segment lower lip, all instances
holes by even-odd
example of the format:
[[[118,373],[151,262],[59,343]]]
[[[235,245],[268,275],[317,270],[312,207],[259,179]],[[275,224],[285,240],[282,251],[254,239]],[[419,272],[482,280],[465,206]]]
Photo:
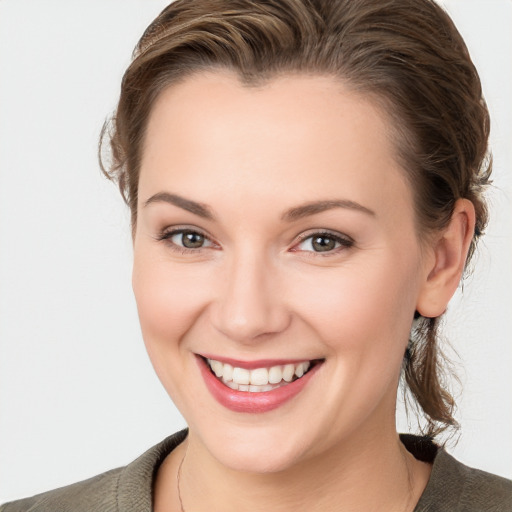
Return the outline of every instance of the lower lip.
[[[270,411],[279,407],[293,398],[301,392],[311,379],[321,365],[317,364],[302,377],[286,385],[284,385],[271,391],[261,392],[245,392],[234,390],[223,384],[211,371],[205,360],[197,355],[197,359],[201,373],[208,389],[213,396],[220,404],[234,412],[253,413],[262,413]]]

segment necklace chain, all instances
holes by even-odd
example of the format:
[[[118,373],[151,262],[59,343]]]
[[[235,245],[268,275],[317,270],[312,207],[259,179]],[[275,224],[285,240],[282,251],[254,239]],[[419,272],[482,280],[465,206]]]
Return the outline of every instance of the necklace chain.
[[[180,488],[180,480],[182,467],[187,453],[187,449],[179,465],[177,475],[177,486],[178,500],[179,498],[181,512],[185,512],[181,495]]]
[[[177,473],[177,489],[178,497],[180,505],[180,512],[186,512],[184,507],[182,498],[181,494],[180,483],[182,467],[188,451],[188,446],[179,465]],[[408,500],[405,507],[405,510],[408,510],[408,506],[410,501],[412,497],[412,491],[411,486],[412,488],[411,477],[412,477],[409,466],[405,460],[409,479],[409,495]]]

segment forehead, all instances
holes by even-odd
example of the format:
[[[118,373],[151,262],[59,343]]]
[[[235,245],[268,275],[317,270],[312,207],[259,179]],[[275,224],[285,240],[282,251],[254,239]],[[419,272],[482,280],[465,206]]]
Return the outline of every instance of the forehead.
[[[284,202],[283,191],[290,196],[290,200],[302,200],[343,194],[356,201],[378,201],[385,190],[399,187],[401,193],[408,190],[403,172],[399,167],[391,139],[392,127],[388,118],[370,99],[351,91],[341,82],[331,77],[295,75],[278,77],[256,87],[244,86],[235,75],[227,72],[209,72],[195,75],[163,91],[154,106],[148,122],[141,165],[140,200],[166,187],[190,195],[205,202],[223,192],[226,196],[264,196],[270,199],[279,196]]]

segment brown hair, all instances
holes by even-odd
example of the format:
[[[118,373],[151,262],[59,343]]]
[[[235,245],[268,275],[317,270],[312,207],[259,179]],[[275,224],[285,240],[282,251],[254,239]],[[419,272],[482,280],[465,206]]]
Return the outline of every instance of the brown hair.
[[[447,14],[432,0],[175,0],[150,24],[137,45],[132,62],[124,75],[119,103],[113,118],[104,127],[101,138],[109,137],[112,158],[108,169],[102,167],[107,176],[116,181],[131,211],[133,228],[137,222],[138,177],[145,131],[152,106],[162,89],[200,70],[216,68],[234,70],[245,85],[255,85],[285,72],[326,74],[340,79],[354,89],[377,100],[389,116],[399,159],[413,189],[419,231],[424,234],[444,228],[450,220],[456,199],[467,198],[474,204],[476,211],[476,229],[469,252],[468,261],[487,222],[487,209],[481,193],[489,180],[491,160],[488,156],[489,116],[482,94],[480,81],[463,40]],[[425,433],[432,436],[456,423],[453,417],[454,400],[443,385],[441,356],[438,345],[438,318],[423,319],[407,350],[404,360],[404,377],[426,420]]]

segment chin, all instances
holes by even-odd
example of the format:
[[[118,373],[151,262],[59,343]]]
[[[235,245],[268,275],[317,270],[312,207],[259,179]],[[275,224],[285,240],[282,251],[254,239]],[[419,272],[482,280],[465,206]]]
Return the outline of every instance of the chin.
[[[234,428],[224,426],[221,433],[214,429],[208,429],[206,434],[201,436],[202,442],[213,457],[223,465],[233,470],[252,473],[274,473],[289,469],[305,457],[308,443],[305,439],[301,439],[296,435],[290,435],[289,429],[281,429],[260,425],[249,426],[245,425],[239,425]]]
[[[235,471],[251,473],[275,473],[287,470],[293,466],[297,460],[297,456],[274,449],[266,449],[258,446],[248,450],[243,447],[236,446],[229,450],[220,450],[219,453],[212,453],[221,464]]]

